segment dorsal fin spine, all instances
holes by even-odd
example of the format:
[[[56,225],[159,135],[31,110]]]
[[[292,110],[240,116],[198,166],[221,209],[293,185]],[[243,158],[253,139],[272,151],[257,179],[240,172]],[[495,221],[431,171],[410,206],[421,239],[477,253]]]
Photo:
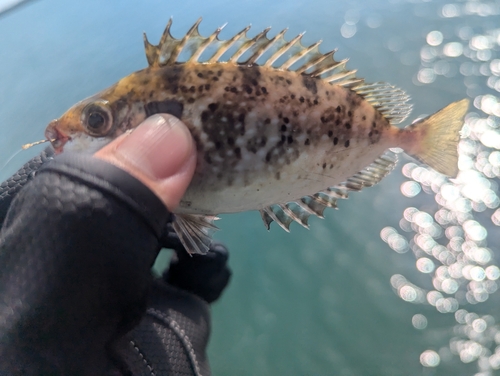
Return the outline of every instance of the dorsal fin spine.
[[[312,50],[320,45],[322,41],[321,40],[305,48],[301,51],[297,52],[296,54],[292,56],[278,68],[283,69],[288,69],[296,62]]]
[[[237,60],[246,52],[258,41],[266,37],[267,33],[270,29],[270,27],[268,27],[258,34],[253,38],[243,43],[240,47],[233,55],[228,61],[230,63],[237,63]]]
[[[272,66],[273,63],[282,56],[299,41],[300,41],[303,36],[306,32],[303,32],[284,45],[269,58],[263,65],[264,66],[268,67]]]

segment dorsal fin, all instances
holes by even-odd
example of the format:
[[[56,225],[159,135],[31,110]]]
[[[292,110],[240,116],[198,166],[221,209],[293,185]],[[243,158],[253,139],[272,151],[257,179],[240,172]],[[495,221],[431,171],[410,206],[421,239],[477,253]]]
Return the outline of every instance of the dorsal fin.
[[[409,97],[404,91],[386,83],[380,83],[366,84],[362,78],[355,77],[356,71],[346,69],[347,59],[340,61],[334,59],[335,50],[322,54],[319,49],[321,40],[306,47],[301,42],[303,33],[288,41],[284,37],[287,29],[283,30],[271,39],[267,35],[271,28],[267,28],[250,39],[247,35],[250,25],[228,40],[220,40],[219,37],[222,27],[217,28],[210,36],[204,37],[199,34],[198,27],[202,20],[200,17],[188,31],[182,39],[177,39],[172,36],[170,30],[172,23],[172,18],[168,23],[158,45],[151,45],[144,34],[145,51],[149,66],[157,67],[179,63],[179,58],[182,52],[188,52],[187,62],[193,63],[200,62],[211,63],[222,62],[221,58],[233,47],[235,48],[231,55],[226,59],[229,63],[250,65],[257,64],[278,69],[295,71],[299,74],[315,77],[331,84],[350,88],[360,95],[370,103],[392,123],[396,124],[402,122],[411,112],[412,106],[408,103]],[[204,61],[200,61],[201,56],[209,47],[216,51]],[[265,51],[270,51],[270,56],[264,58]]]
[[[233,63],[250,65],[257,64],[278,69],[295,71],[301,74],[317,77],[336,85],[351,87],[363,83],[363,79],[355,77],[355,70],[350,71],[345,68],[347,60],[337,61],[332,57],[336,50],[324,54],[319,51],[321,40],[309,46],[302,45],[301,40],[304,32],[287,42],[284,37],[287,29],[283,30],[274,37],[270,38],[266,35],[271,28],[265,29],[253,37],[248,37],[249,26],[244,29],[229,40],[220,40],[218,36],[223,27],[217,29],[207,37],[201,36],[197,28],[201,22],[201,17],[180,40],[175,38],[171,34],[172,18],[168,23],[158,45],[151,44],[144,33],[144,41],[147,60],[150,67],[159,67],[179,63],[179,56],[183,53],[188,53],[187,62],[200,62],[210,63],[221,62],[222,56],[232,48],[236,47],[227,61]],[[216,50],[212,56],[201,62],[200,57],[209,47]],[[262,58],[266,51],[270,51],[270,57]]]
[[[348,199],[348,191],[359,191],[365,187],[370,187],[378,183],[388,174],[393,170],[397,162],[397,155],[391,151],[387,151],[368,166],[342,183],[310,196],[306,196],[294,201],[283,204],[272,205],[261,210],[260,211],[264,224],[268,230],[272,222],[274,221],[287,232],[291,223],[296,222],[304,227],[308,228],[308,218],[313,214],[323,219],[323,211],[328,207],[337,208],[337,199]]]
[[[360,95],[380,112],[384,115],[384,117],[392,123],[397,124],[405,120],[411,112],[412,108],[411,104],[407,103],[410,99],[409,95],[400,89],[387,83],[381,82],[369,84],[363,83],[352,88],[356,93]]]

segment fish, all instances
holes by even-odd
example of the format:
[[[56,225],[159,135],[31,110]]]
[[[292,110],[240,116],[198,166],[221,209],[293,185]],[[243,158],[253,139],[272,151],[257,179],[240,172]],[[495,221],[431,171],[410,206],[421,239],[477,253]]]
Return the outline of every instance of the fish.
[[[469,101],[465,99],[452,103],[434,114],[402,128],[395,126],[407,118],[411,111],[410,97],[403,90],[384,82],[368,83],[346,67],[347,61],[334,59],[335,50],[325,53],[319,51],[321,41],[305,47],[301,41],[303,33],[289,40],[285,39],[286,28],[273,37],[268,37],[269,27],[253,37],[247,36],[250,26],[226,40],[219,38],[222,26],[205,38],[199,32],[200,18],[181,39],[175,39],[171,33],[172,18],[168,23],[158,45],[151,44],[144,33],[144,44],[148,66],[123,78],[110,87],[75,104],[59,118],[50,122],[44,134],[58,154],[67,151],[93,153],[122,134],[132,130],[148,117],[157,113],[168,113],[182,120],[190,130],[197,148],[197,163],[193,179],[174,214],[172,226],[189,254],[207,253],[218,214],[258,210],[267,229],[273,221],[288,232],[293,221],[307,228],[310,215],[322,218],[325,207],[336,208],[338,199],[346,199],[350,192],[373,186],[394,169],[398,156],[389,149],[401,148],[410,156],[451,178],[458,174],[458,143]]]

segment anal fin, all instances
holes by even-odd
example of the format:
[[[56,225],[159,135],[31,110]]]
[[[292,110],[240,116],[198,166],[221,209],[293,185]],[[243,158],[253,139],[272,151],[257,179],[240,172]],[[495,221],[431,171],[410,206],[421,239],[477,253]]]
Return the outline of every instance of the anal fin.
[[[328,207],[337,209],[337,199],[347,199],[349,191],[359,191],[366,187],[371,187],[379,182],[394,169],[397,162],[397,155],[391,151],[387,151],[368,166],[343,182],[335,186],[330,187],[325,190],[309,196],[305,196],[299,199],[283,204],[275,204],[260,210],[262,218],[267,229],[270,229],[270,224],[274,221],[288,233],[291,223],[296,222],[304,227],[308,228],[308,219],[312,214],[322,219],[324,210]]]
[[[212,240],[212,233],[219,229],[212,223],[220,218],[213,216],[190,214],[175,214],[175,216],[172,225],[180,240],[189,254],[206,254],[210,247]]]

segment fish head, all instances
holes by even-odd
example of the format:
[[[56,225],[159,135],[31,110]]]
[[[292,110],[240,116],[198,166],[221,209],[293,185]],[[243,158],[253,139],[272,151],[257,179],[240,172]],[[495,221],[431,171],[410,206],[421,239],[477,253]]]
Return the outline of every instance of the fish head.
[[[50,122],[45,131],[45,136],[51,143],[57,154],[70,150],[80,152],[94,153],[120,135],[140,124],[146,117],[143,105],[120,95],[119,96],[113,87],[79,102],[66,111],[61,117]]]

